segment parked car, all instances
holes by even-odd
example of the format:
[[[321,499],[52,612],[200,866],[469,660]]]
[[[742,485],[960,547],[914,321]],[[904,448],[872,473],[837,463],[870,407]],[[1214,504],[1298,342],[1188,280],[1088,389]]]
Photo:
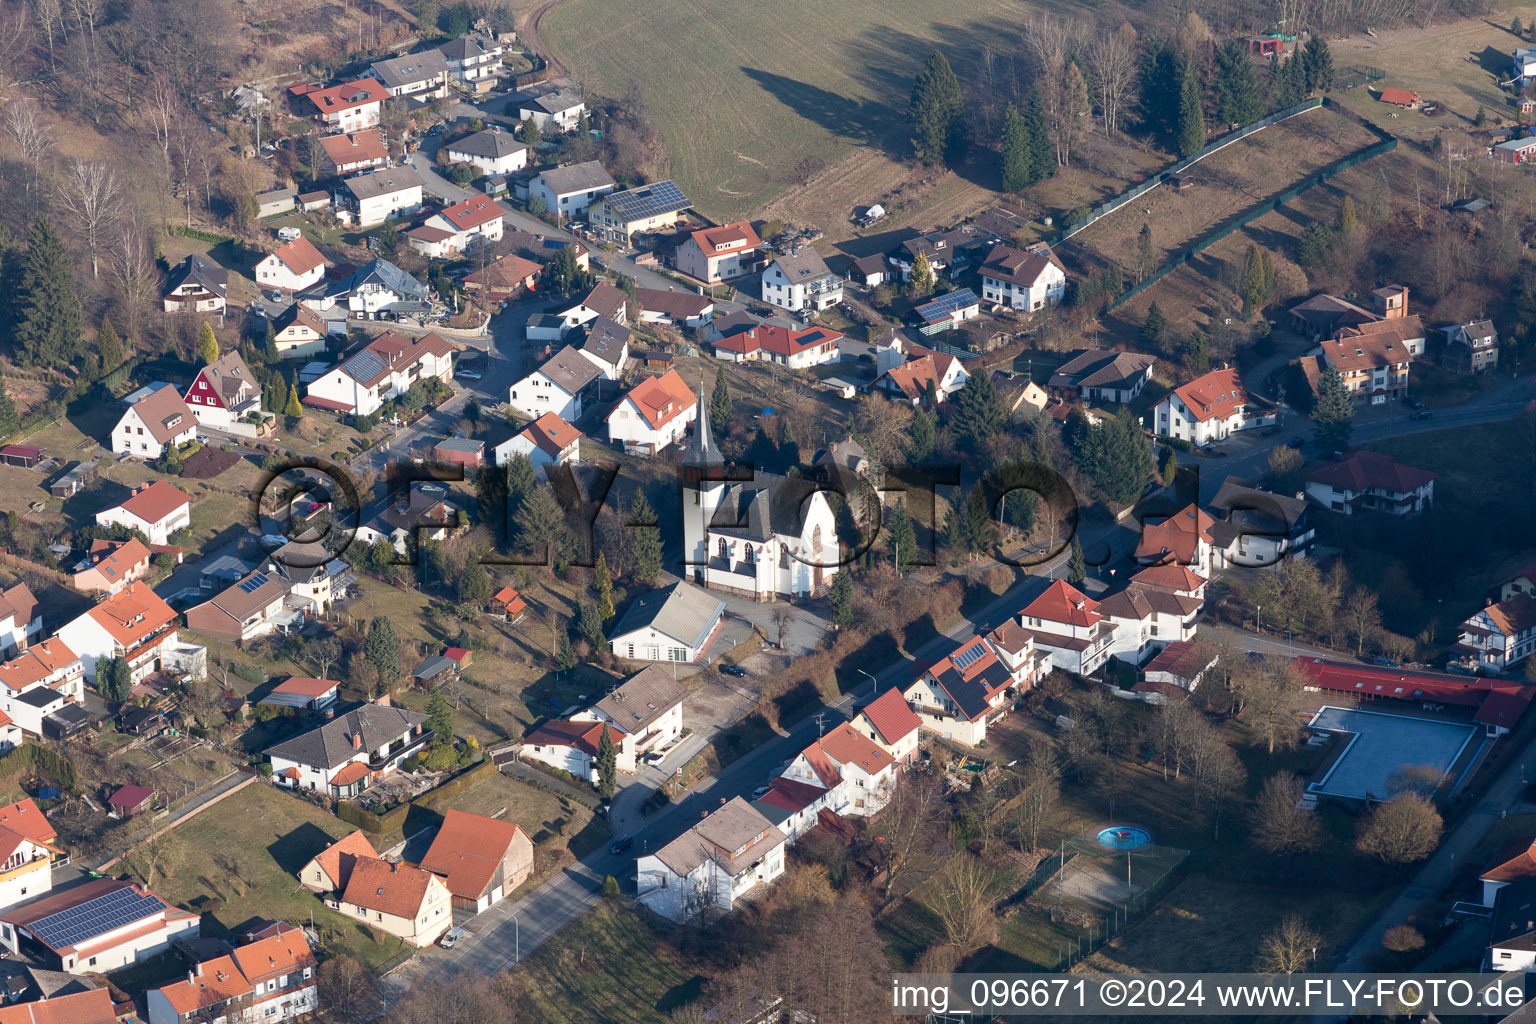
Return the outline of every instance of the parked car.
[[[1305,438],[1300,435],[1291,438],[1287,443],[1288,447],[1299,450],[1303,448],[1305,444]]]
[[[1378,656],[1372,659],[1372,664],[1384,667],[1395,668],[1401,668],[1400,663],[1387,658]]]
[[[470,370],[459,370],[454,375],[459,378],[475,381],[481,380],[483,375],[477,372]]]
[[[1433,417],[1433,412],[1428,409],[1418,409],[1410,414],[1410,420],[1426,420]]]
[[[449,931],[445,932],[439,940],[440,947],[446,949],[450,949],[457,945],[459,941],[463,938],[463,929],[460,927],[453,927]]]
[[[738,665],[729,663],[723,663],[718,666],[721,673],[736,677],[744,677],[748,675],[747,671],[742,668]]]
[[[249,308],[251,313],[255,316],[265,318],[267,315],[266,309],[264,305],[260,303],[254,303]]]
[[[632,847],[634,840],[633,836],[626,835],[615,841],[609,848],[610,854],[615,855],[620,855]]]
[[[755,800],[760,798],[769,792],[771,788],[770,786],[761,786],[752,791],[751,799]]]

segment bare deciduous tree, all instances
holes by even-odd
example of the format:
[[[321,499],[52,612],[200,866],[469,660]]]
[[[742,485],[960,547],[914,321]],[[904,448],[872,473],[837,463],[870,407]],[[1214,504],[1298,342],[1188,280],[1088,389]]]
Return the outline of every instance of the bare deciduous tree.
[[[84,233],[94,278],[99,278],[99,243],[103,232],[117,216],[121,185],[116,173],[108,163],[72,158],[66,165],[64,177],[58,191],[59,200],[74,216]]]
[[[126,332],[124,339],[125,344],[138,337],[147,315],[159,293],[160,275],[153,258],[144,227],[139,221],[137,211],[132,211],[120,223],[116,244],[112,249],[109,270],[117,289],[122,312],[122,323]]]
[[[36,103],[28,100],[17,100],[7,106],[5,116],[5,129],[30,167],[32,173],[28,185],[28,197],[36,186],[41,172],[42,161],[53,147],[52,131]]]
[[[1350,635],[1354,638],[1357,648],[1357,656],[1362,656],[1367,642],[1374,636],[1381,626],[1381,618],[1378,608],[1378,600],[1375,593],[1365,588],[1361,587],[1353,590],[1345,601],[1344,612],[1348,621]]]
[[[1291,772],[1280,772],[1267,780],[1256,801],[1251,818],[1251,836],[1256,845],[1269,852],[1282,855],[1292,855],[1317,849],[1322,843],[1322,831],[1313,812],[1301,808],[1300,803],[1306,791],[1300,779]]]
[[[952,862],[943,882],[934,894],[930,905],[944,926],[948,942],[959,950],[962,959],[996,938],[998,921],[992,909],[1000,893],[997,872],[971,855],[963,854]]]
[[[27,51],[31,41],[31,26],[28,19],[29,11],[25,3],[10,4],[8,10],[0,11],[0,97],[10,82],[10,69],[15,67],[19,57]]]
[[[949,818],[949,810],[943,801],[940,783],[934,775],[907,773],[899,778],[891,800],[882,816],[881,829],[885,836],[886,872],[884,895],[890,899],[895,882],[911,865],[912,860],[930,848],[939,840],[942,826]]]
[[[1269,974],[1291,974],[1305,970],[1312,961],[1316,948],[1322,944],[1322,936],[1297,914],[1292,913],[1286,915],[1278,926],[1264,936],[1260,943],[1254,966],[1257,971]]]
[[[1443,823],[1440,814],[1430,802],[1418,793],[1406,792],[1375,808],[1362,823],[1356,844],[1356,848],[1389,864],[1408,864],[1427,858],[1439,844]]]
[[[1130,96],[1136,70],[1135,33],[1127,22],[1114,32],[1098,31],[1093,33],[1086,48],[1086,54],[1094,96],[1099,106],[1106,134],[1113,138],[1118,128],[1122,109]]]

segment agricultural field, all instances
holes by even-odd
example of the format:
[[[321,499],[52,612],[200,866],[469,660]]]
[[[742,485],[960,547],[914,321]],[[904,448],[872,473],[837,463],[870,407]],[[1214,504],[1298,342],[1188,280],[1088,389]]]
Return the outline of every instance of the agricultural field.
[[[636,83],[668,157],[665,168],[705,215],[718,219],[753,213],[815,171],[838,164],[855,146],[904,156],[906,131],[902,115],[917,67],[929,49],[941,46],[963,80],[989,42],[1016,36],[1021,10],[1005,0],[980,0],[935,17],[936,8],[923,0],[855,0],[834,4],[802,0],[723,5],[693,0],[616,7],[602,0],[563,0],[537,18],[538,37],[568,71],[600,94],[621,98]],[[850,204],[873,201],[890,182],[877,163],[870,168],[874,196],[849,187],[844,198]]]

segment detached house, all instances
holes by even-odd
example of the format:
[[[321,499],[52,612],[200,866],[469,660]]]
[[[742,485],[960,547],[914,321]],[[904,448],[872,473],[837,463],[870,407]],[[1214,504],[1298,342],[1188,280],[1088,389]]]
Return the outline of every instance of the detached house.
[[[1063,268],[1046,243],[1038,243],[1021,250],[1005,245],[994,246],[981,266],[982,298],[986,302],[1022,311],[1032,312],[1061,302],[1065,292],[1066,276]]]
[[[606,379],[617,380],[622,376],[629,360],[629,344],[631,333],[629,329],[605,317],[600,316],[584,325],[579,331],[579,335],[573,348],[595,365]]]
[[[453,926],[453,895],[443,880],[433,873],[402,862],[394,863],[378,859],[360,858],[353,867],[345,889],[324,898],[325,904],[345,916],[418,947],[429,946]]]
[[[563,133],[573,129],[586,109],[584,100],[572,90],[556,89],[523,101],[518,105],[518,120],[532,120],[542,133]]]
[[[898,688],[890,688],[878,696],[856,714],[851,723],[854,729],[867,736],[898,763],[909,764],[916,760],[922,721],[909,705]]]
[[[339,176],[387,166],[390,158],[388,148],[381,130],[375,128],[324,137],[319,140],[320,151],[317,160],[317,176]]]
[[[1032,686],[1041,663],[1035,656],[1032,637],[1003,635],[1001,630],[992,637],[974,636],[961,642],[951,654],[926,667],[902,690],[906,701],[921,719],[924,729],[974,747],[986,738],[988,726],[1006,716],[1011,706],[1009,691]]]
[[[555,719],[541,725],[524,735],[521,757],[550,765],[576,778],[595,785],[598,781],[596,762],[603,734],[607,732],[610,742],[617,746],[621,739],[620,734],[608,724],[593,720]]]
[[[1072,393],[1085,402],[1128,404],[1138,397],[1152,377],[1156,357],[1139,353],[1089,350],[1079,353],[1058,367],[1047,383],[1050,388]]]
[[[10,908],[19,903],[42,896],[51,890],[51,866],[53,859],[65,857],[65,851],[58,846],[56,830],[30,797],[0,808],[0,909]]]
[[[588,215],[590,225],[602,240],[628,247],[632,242],[634,235],[669,230],[682,221],[683,212],[691,207],[691,201],[669,179],[610,194],[591,206]]]
[[[465,84],[471,84],[493,77],[496,67],[505,51],[501,43],[486,35],[467,34],[443,44],[438,49],[444,59],[453,78]]]
[[[585,357],[577,349],[565,348],[558,352],[535,371],[509,388],[509,404],[514,410],[530,418],[537,418],[551,411],[567,422],[578,420],[583,412],[583,397],[588,390],[603,374],[595,362]]]
[[[421,314],[429,309],[429,289],[425,284],[386,260],[376,258],[361,268],[349,278],[336,282],[324,298],[320,308],[327,309],[338,304],[345,304],[351,318],[376,320],[394,318],[404,314]]]
[[[604,728],[615,746],[619,771],[635,773],[644,754],[669,748],[682,737],[684,689],[663,666],[652,665],[633,675],[601,701],[567,719],[550,721],[529,733],[524,742],[523,756],[564,769],[579,778],[596,781],[595,758]]]
[[[173,534],[190,525],[190,497],[184,492],[161,479],[137,488],[129,498],[120,504],[96,513],[95,520],[100,527],[117,525],[142,532],[151,545],[166,545]]]
[[[535,292],[542,268],[539,264],[516,255],[505,255],[482,269],[466,275],[461,282],[466,292],[473,296],[483,295],[486,302],[494,304]]]
[[[384,85],[392,97],[410,96],[421,99],[446,97],[449,68],[443,54],[436,48],[373,62],[370,67],[371,75]]]
[[[280,787],[321,792],[339,798],[351,798],[379,779],[393,773],[408,756],[425,749],[434,735],[425,726],[425,715],[377,702],[363,705],[265,750],[273,766],[272,781]]]
[[[889,256],[890,262],[897,270],[902,281],[907,281],[917,257],[921,255],[927,259],[936,279],[942,278],[957,259],[957,248],[970,242],[971,238],[967,232],[957,230],[953,231],[934,231],[904,240]]]
[[[88,594],[116,594],[130,583],[143,577],[149,573],[151,553],[148,547],[135,536],[123,541],[100,539],[93,540],[84,559],[74,566],[71,583],[76,589]]]
[[[736,363],[758,360],[768,361],[793,369],[805,369],[838,361],[840,357],[838,342],[844,335],[840,332],[820,326],[801,329],[780,326],[766,322],[732,334],[714,344],[714,357]]]
[[[304,291],[323,280],[327,263],[325,257],[306,238],[300,237],[282,246],[258,262],[255,267],[255,277],[258,287],[275,289],[290,292]]]
[[[466,251],[477,238],[489,244],[502,238],[505,212],[495,201],[483,195],[471,197],[447,207],[426,219],[422,225],[406,233],[410,248],[427,256],[438,258]]]
[[[528,147],[512,134],[493,127],[470,135],[445,147],[446,157],[450,163],[469,163],[486,175],[504,175],[523,169],[528,164]]]
[[[186,979],[145,993],[150,1024],[182,1024],[189,1019],[204,1024],[232,1024],[242,1021],[282,1022],[311,1014],[319,1005],[315,958],[303,931],[284,922],[271,934],[236,948],[233,953],[193,965]]]
[[[531,180],[528,188],[530,200],[535,197],[540,199],[549,213],[562,217],[574,218],[584,213],[595,200],[613,191],[617,184],[597,160],[542,171]]]
[[[1235,476],[1228,476],[1212,501],[1212,507],[1225,513],[1225,518],[1214,522],[1209,529],[1216,567],[1238,566],[1259,567],[1277,565],[1286,560],[1297,558],[1309,551],[1315,535],[1310,506],[1303,497],[1275,494],[1258,488],[1254,483]]]
[[[41,636],[43,623],[37,600],[25,583],[18,583],[0,593],[0,654],[10,656],[17,652],[24,650]]]
[[[969,376],[959,359],[948,353],[937,353],[924,349],[922,354],[890,368],[879,376],[870,386],[871,390],[879,392],[894,401],[904,401],[915,406],[924,402],[931,382],[938,403],[942,403],[963,387]]]
[[[274,343],[280,359],[312,359],[324,355],[329,331],[327,321],[308,305],[295,301],[284,312],[272,320]]]
[[[697,417],[697,405],[686,384],[675,369],[662,375],[645,378],[627,393],[607,418],[610,442],[623,445],[627,452],[653,455],[674,444],[681,442],[689,425]]]
[[[339,184],[335,199],[338,218],[358,228],[364,229],[383,224],[391,218],[416,211],[423,203],[423,179],[409,166],[395,167],[383,167],[347,178]]]
[[[788,255],[777,256],[770,262],[761,279],[761,297],[764,301],[792,311],[811,310],[822,311],[841,302],[843,298],[843,283],[841,278],[829,270],[823,258],[812,249],[806,248]]]
[[[375,509],[356,530],[356,539],[366,545],[386,540],[400,556],[408,555],[413,544],[423,539],[434,541],[445,540],[467,524],[467,518],[459,507],[447,500],[450,492],[443,484],[424,480],[413,480],[406,491],[397,494]]]
[[[379,123],[382,104],[391,95],[386,87],[372,78],[364,78],[356,81],[310,92],[305,95],[326,125],[344,132],[376,127]]]
[[[189,609],[186,614],[188,628],[209,637],[239,642],[270,634],[291,624],[296,617],[302,622],[302,617],[285,614],[285,600],[289,590],[280,580],[261,571],[254,571],[208,601]]]
[[[173,941],[197,938],[200,928],[200,915],[175,908],[146,888],[132,882],[103,878],[34,900],[0,914],[0,941],[15,954],[23,952],[46,969],[80,975],[108,973],[149,959],[171,948]]]
[[[56,636],[31,646],[14,658],[0,665],[0,693],[8,726],[28,735],[53,739],[61,738],[74,732],[89,720],[89,715],[78,706],[83,703],[83,662]]]
[[[1206,579],[1180,566],[1155,566],[1136,574],[1124,590],[1103,599],[1096,609],[1115,626],[1115,635],[1110,654],[1133,664],[1139,664],[1147,657],[1174,642],[1185,642],[1193,640],[1196,618],[1203,608]]]
[[[1159,435],[1185,440],[1198,447],[1225,439],[1235,432],[1274,425],[1278,414],[1275,405],[1247,392],[1234,369],[1220,369],[1208,373],[1170,392],[1153,409],[1154,431]]]
[[[473,914],[486,910],[518,888],[530,875],[533,864],[533,843],[516,823],[449,808],[419,867],[441,878],[450,893],[453,910]]]
[[[163,296],[163,310],[167,313],[216,313],[222,316],[226,307],[228,272],[204,256],[193,254],[178,264],[170,273]]]
[[[737,901],[759,886],[770,883],[784,872],[786,836],[767,818],[739,796],[712,813],[675,840],[653,853],[637,859],[638,900],[657,913],[676,922],[688,922],[714,911],[731,911]]]
[[[1461,664],[1478,672],[1501,673],[1526,660],[1536,651],[1536,595],[1521,593],[1486,607],[1461,623],[1459,641],[1453,648],[1453,653]]]
[[[749,222],[742,221],[692,232],[676,249],[675,264],[677,270],[707,284],[715,284],[755,272],[759,265],[758,255],[764,246]]]
[[[646,323],[658,323],[681,327],[698,327],[709,323],[715,310],[714,299],[688,291],[636,288],[636,298],[640,321]]]
[[[1137,562],[1144,565],[1171,565],[1186,566],[1203,576],[1210,577],[1212,565],[1214,519],[1194,503],[1163,520],[1154,522],[1149,518],[1144,520],[1134,556]]]
[[[1446,338],[1446,345],[1441,357],[1441,364],[1459,374],[1476,374],[1492,370],[1498,365],[1499,345],[1498,333],[1490,320],[1480,320],[1439,328]]]
[[[139,399],[129,407],[111,432],[111,447],[115,454],[147,460],[160,458],[168,446],[180,448],[196,438],[198,421],[178,392],[170,386],[162,386]]]
[[[699,660],[720,628],[725,612],[724,602],[700,588],[683,581],[640,594],[632,600],[612,630],[611,649],[614,656],[631,660],[663,661],[693,663]]]
[[[536,470],[579,461],[581,433],[553,412],[542,415],[516,435],[496,447],[493,451],[494,465],[506,466],[515,455],[523,455],[529,458]]]
[[[134,582],[117,594],[110,596],[59,629],[56,638],[81,660],[87,677],[94,681],[98,662],[104,658],[124,658],[128,662],[131,680],[137,684],[146,676],[171,668],[183,650],[178,643],[177,614],[143,582]]]
[[[303,403],[313,407],[360,416],[370,415],[418,382],[433,378],[446,383],[452,375],[452,345],[435,331],[415,337],[389,331],[375,338],[363,348],[308,385]]]
[[[260,388],[237,351],[230,351],[200,370],[190,386],[184,400],[200,424],[227,431],[250,412],[260,413]]]
[[[1099,669],[1111,654],[1116,625],[1099,612],[1099,603],[1083,594],[1065,581],[1057,580],[1018,614],[1018,627],[1030,635],[1037,650],[1048,657],[1049,666],[1086,677]]]
[[[1361,449],[1338,463],[1315,470],[1307,476],[1306,493],[1308,498],[1325,508],[1347,515],[1368,511],[1377,511],[1396,516],[1415,515],[1432,503],[1435,473],[1400,464],[1387,455]]]

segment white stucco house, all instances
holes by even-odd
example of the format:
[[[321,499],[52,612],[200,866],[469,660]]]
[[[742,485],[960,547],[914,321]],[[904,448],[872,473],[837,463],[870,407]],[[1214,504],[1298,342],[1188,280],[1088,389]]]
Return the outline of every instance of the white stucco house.
[[[259,288],[293,292],[304,291],[323,280],[327,261],[314,245],[302,236],[285,244],[259,261],[254,268],[255,279]]]
[[[685,437],[688,426],[696,420],[698,408],[694,397],[675,368],[661,375],[644,378],[622,398],[607,418],[609,438],[612,443],[623,445],[626,451],[652,455],[680,441]]]
[[[692,922],[713,913],[728,912],[749,892],[776,879],[784,872],[786,837],[770,820],[740,797],[736,797],[657,852],[639,857],[637,864],[637,892],[640,902],[664,917],[677,922]]]
[[[613,627],[610,648],[614,656],[627,660],[696,663],[701,659],[723,622],[726,604],[715,596],[686,582],[679,581],[635,596]]]
[[[1273,426],[1277,421],[1278,411],[1275,405],[1248,393],[1233,368],[1212,371],[1168,393],[1152,410],[1154,433],[1186,441],[1198,447],[1222,440],[1239,431]]]
[[[198,421],[177,390],[169,385],[163,385],[139,399],[127,409],[111,432],[111,447],[115,454],[147,460],[159,459],[168,446],[181,447],[196,439]]]
[[[841,302],[843,298],[843,279],[829,270],[823,258],[812,249],[804,248],[795,253],[777,256],[771,260],[761,277],[761,298],[766,302],[793,311],[811,310],[822,311]]]
[[[1038,243],[1021,250],[1005,245],[994,246],[980,269],[983,301],[1021,311],[1032,312],[1061,302],[1065,294],[1066,278],[1064,269],[1045,243]]]
[[[602,377],[602,372],[595,363],[571,347],[559,351],[536,370],[509,388],[509,406],[525,416],[535,419],[550,411],[569,423],[579,419],[583,410],[583,397],[595,381]]]

